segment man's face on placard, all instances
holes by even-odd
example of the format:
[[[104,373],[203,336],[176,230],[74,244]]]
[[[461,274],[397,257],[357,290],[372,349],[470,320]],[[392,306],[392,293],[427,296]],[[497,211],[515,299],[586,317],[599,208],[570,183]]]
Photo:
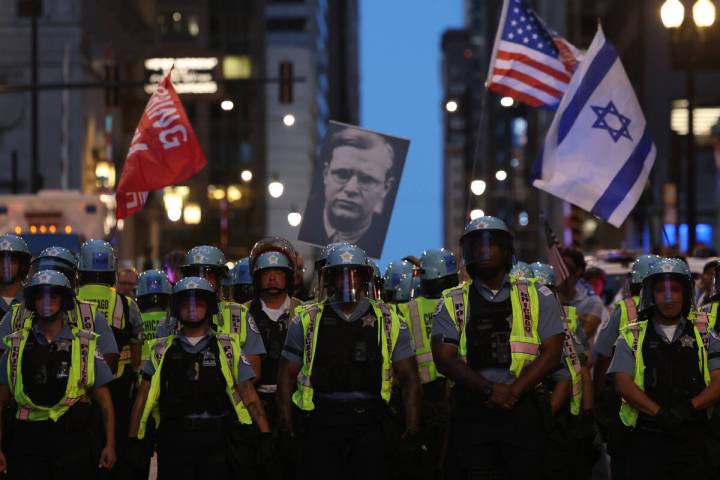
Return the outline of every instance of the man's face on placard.
[[[331,159],[324,169],[325,207],[328,220],[333,227],[341,231],[351,231],[368,224],[371,220],[373,213],[381,213],[385,198],[394,181],[390,174],[393,163],[392,150],[382,138],[369,142],[368,149],[349,145],[340,145],[333,150]]]

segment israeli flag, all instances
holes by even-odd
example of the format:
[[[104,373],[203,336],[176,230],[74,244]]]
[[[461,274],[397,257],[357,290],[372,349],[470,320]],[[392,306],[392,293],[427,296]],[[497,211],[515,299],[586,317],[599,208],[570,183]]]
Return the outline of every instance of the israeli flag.
[[[543,148],[533,167],[532,176],[534,186],[573,204],[619,227],[636,204],[643,190],[656,157],[656,150],[639,103],[614,46],[606,40],[601,28],[599,28],[585,57],[578,67],[562,100],[547,134]]]

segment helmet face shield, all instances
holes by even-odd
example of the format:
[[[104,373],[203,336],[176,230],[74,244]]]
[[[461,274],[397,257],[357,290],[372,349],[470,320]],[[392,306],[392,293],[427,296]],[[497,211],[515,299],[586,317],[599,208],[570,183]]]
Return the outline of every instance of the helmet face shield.
[[[671,318],[681,314],[687,315],[692,307],[691,282],[689,278],[681,274],[675,273],[667,273],[659,275],[657,274],[647,278],[643,284],[642,297],[642,310],[645,311],[654,308],[661,316]]]
[[[496,263],[503,264],[511,252],[511,240],[508,234],[504,232],[495,230],[479,230],[464,236],[461,240],[461,246],[464,263],[466,267],[478,263],[494,264]]]
[[[444,290],[455,287],[459,284],[459,280],[458,273],[435,279],[422,281],[421,288],[422,295],[429,298],[439,298]]]
[[[253,299],[254,295],[254,290],[252,285],[240,284],[238,285],[233,285],[231,288],[231,295],[233,300],[238,303],[244,303]]]
[[[323,273],[326,285],[326,290],[329,300],[338,303],[355,303],[362,299],[370,297],[370,269],[356,266],[349,266],[347,267],[340,267],[326,268]]]
[[[178,294],[176,299],[174,299],[175,313],[177,317],[181,322],[188,323],[198,323],[202,322],[209,317],[210,305],[208,305],[208,299],[206,294],[196,291],[190,290]]]
[[[31,276],[40,271],[45,270],[51,270],[60,272],[68,279],[73,287],[74,288],[77,282],[77,273],[75,269],[66,262],[50,257],[41,257],[32,262],[30,270],[30,274]]]

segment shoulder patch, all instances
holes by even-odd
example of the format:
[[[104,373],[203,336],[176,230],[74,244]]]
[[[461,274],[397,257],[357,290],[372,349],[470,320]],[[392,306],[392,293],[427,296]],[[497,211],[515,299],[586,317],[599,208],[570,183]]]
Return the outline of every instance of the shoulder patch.
[[[253,318],[249,313],[246,318],[249,326],[251,330],[257,334],[261,334]]]
[[[541,285],[537,287],[537,291],[541,293],[545,296],[549,296],[553,294],[552,293],[548,287],[544,285]]]
[[[96,349],[94,355],[96,359],[100,360],[104,360],[104,358],[103,353]]]

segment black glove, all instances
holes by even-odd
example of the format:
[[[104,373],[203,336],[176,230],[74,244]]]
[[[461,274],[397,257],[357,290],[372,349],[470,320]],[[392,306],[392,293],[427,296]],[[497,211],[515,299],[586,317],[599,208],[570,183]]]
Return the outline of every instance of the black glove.
[[[672,436],[677,436],[680,432],[682,423],[682,420],[672,413],[672,409],[661,408],[655,417],[661,430],[665,433]]]
[[[128,463],[132,468],[143,472],[149,464],[150,458],[152,454],[149,450],[145,441],[137,438],[129,438],[127,444],[125,455]]]
[[[697,411],[692,404],[690,400],[674,405],[670,410],[671,415],[682,425],[691,420],[697,413]]]
[[[256,460],[257,464],[262,465],[269,465],[277,458],[277,454],[272,433],[268,432],[261,432],[260,434],[257,451]]]

